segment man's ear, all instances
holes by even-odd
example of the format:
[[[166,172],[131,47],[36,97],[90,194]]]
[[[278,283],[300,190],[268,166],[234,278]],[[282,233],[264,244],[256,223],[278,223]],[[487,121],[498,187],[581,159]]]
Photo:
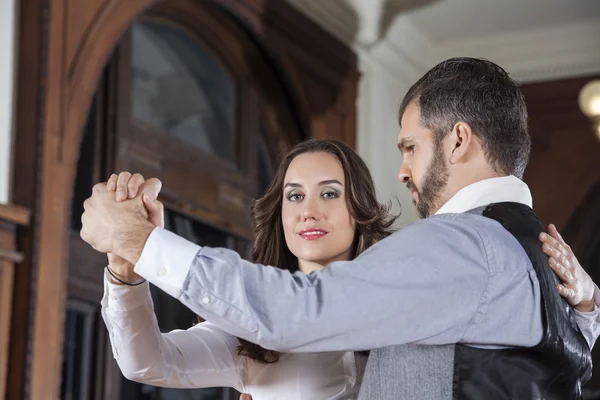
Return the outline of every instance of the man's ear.
[[[474,140],[474,134],[469,124],[462,122],[457,122],[454,126],[452,131],[449,136],[449,141],[448,145],[450,148],[450,157],[449,161],[451,164],[455,164],[465,160],[466,156],[473,144]]]

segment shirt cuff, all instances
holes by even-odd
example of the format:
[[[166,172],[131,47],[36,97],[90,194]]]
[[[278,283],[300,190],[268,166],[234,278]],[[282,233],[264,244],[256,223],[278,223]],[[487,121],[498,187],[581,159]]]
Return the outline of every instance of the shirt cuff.
[[[134,268],[134,272],[141,276],[171,296],[178,299],[181,294],[183,286],[193,261],[201,247],[177,235],[162,228],[157,227],[151,233],[145,245],[140,258]]]
[[[589,312],[582,312],[574,310],[577,316],[586,321],[592,322],[595,321],[600,322],[600,290],[596,284],[594,284],[595,288],[594,293],[594,310]]]
[[[130,286],[113,283],[107,268],[105,268],[104,277],[104,290],[106,301],[106,307],[109,309],[119,311],[131,311],[148,302],[151,298],[149,290],[149,285],[147,281],[137,286]]]

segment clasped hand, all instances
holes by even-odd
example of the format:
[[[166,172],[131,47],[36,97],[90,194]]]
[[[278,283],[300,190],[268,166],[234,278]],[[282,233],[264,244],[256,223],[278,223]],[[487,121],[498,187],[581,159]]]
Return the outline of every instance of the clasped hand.
[[[139,174],[132,175],[127,172],[123,172],[118,175],[113,174],[106,183],[99,183],[94,186],[92,195],[84,203],[84,211],[82,218],[81,238],[99,252],[108,253],[121,257],[130,263],[135,264],[140,256],[146,241],[155,226],[163,226],[164,215],[162,203],[156,200],[162,185],[159,179],[152,178],[147,181]]]

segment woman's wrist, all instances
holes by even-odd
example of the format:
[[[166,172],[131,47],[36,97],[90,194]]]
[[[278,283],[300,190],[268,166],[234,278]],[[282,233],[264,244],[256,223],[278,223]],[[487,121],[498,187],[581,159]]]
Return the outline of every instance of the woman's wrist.
[[[144,280],[143,278],[134,272],[134,265],[122,259],[115,256],[109,255],[109,264],[108,262],[109,273],[111,276],[111,283],[122,285],[123,284],[136,284]]]
[[[136,282],[124,280],[123,277],[120,277],[113,272],[110,267],[107,268],[110,276],[110,282],[116,285],[137,286],[142,284],[146,281],[145,279],[140,277],[140,280],[136,281]]]

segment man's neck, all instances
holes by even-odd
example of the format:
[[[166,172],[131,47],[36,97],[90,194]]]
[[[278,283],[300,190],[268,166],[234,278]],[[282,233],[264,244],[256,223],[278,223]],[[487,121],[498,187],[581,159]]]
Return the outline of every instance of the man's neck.
[[[492,170],[489,166],[477,168],[475,167],[467,172],[466,170],[460,171],[456,171],[449,179],[445,189],[441,196],[438,204],[436,204],[435,210],[433,210],[432,215],[438,211],[445,204],[457,194],[461,190],[473,184],[489,179],[504,176]]]
[[[436,214],[451,213],[461,213],[479,207],[493,203],[506,202],[516,202],[532,208],[532,200],[531,193],[527,185],[521,180],[514,176],[502,176],[485,179],[475,182],[462,188],[440,208],[436,212]]]

